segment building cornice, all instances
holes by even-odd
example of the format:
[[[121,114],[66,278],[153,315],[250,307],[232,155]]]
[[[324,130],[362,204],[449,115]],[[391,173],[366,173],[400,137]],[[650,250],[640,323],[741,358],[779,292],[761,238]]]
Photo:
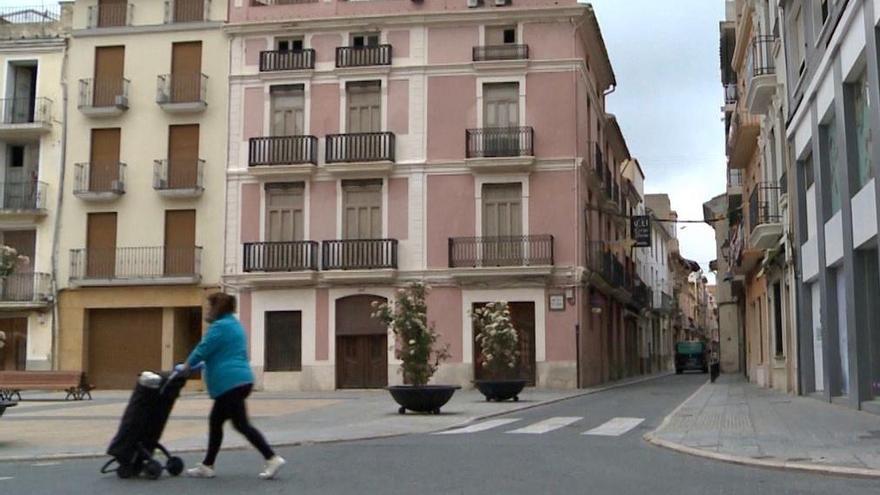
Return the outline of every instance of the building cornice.
[[[200,31],[220,30],[225,24],[221,21],[208,21],[201,23],[177,23],[142,25],[100,28],[82,29],[77,29],[73,30],[71,36],[74,38],[80,38],[133,35],[141,34],[170,33]]]

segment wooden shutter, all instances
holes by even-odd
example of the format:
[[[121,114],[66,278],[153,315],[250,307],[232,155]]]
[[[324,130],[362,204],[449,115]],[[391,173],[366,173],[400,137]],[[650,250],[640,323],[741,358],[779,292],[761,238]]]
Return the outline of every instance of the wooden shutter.
[[[176,43],[172,44],[172,81],[171,94],[173,102],[190,102],[199,101],[201,94],[201,67],[202,45],[201,41]]]
[[[174,22],[196,22],[204,20],[204,10],[205,0],[173,0],[174,10]]]
[[[119,179],[120,145],[120,138],[121,132],[119,128],[109,129],[92,129],[91,136],[91,151],[89,173],[89,190],[93,192],[111,191],[115,189],[115,184]]]
[[[115,272],[116,243],[117,229],[117,216],[115,212],[107,213],[89,213],[87,219],[87,239],[86,243],[87,255],[87,276],[91,278],[112,278]]]
[[[304,237],[304,186],[301,182],[297,184],[271,184],[266,186],[266,240],[273,242],[303,241]]]
[[[115,105],[117,96],[121,95],[124,75],[124,58],[125,50],[124,46],[112,46],[108,47],[95,47],[95,68],[93,86],[92,104],[96,107],[111,106]]]
[[[350,83],[347,87],[347,100],[348,112],[347,127],[349,133],[381,132],[381,89],[380,82],[371,81],[364,83]]]
[[[127,23],[127,0],[98,0],[98,27],[112,27],[125,26]]]
[[[304,129],[304,93],[303,86],[299,85],[292,86],[272,86],[271,91],[272,117],[272,136],[297,136],[305,134]]]
[[[483,184],[482,198],[483,206],[483,236],[517,236],[522,235],[522,186],[519,182],[510,184]]]
[[[343,233],[345,239],[378,239],[382,237],[382,181],[343,181],[343,188],[344,193],[343,202]]]
[[[199,124],[190,125],[175,125],[169,126],[168,160],[168,188],[195,188],[198,183],[199,136]]]
[[[195,238],[196,216],[195,210],[167,210],[165,217],[165,251],[164,262],[166,275],[195,275]]]
[[[265,358],[264,371],[270,372],[277,371],[301,371],[302,356],[301,331],[302,315],[300,311],[273,311],[265,313]]]
[[[484,123],[483,127],[515,127],[519,125],[519,90],[518,83],[492,83],[484,85],[483,97],[484,103]]]

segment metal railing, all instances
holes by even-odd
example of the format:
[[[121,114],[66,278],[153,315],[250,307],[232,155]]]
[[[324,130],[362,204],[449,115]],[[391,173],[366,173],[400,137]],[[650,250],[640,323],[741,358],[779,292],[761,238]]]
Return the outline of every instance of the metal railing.
[[[16,272],[0,279],[0,301],[5,302],[43,302],[48,300],[51,296],[51,275],[47,273],[37,273],[33,272],[21,273]]]
[[[0,8],[0,25],[11,24],[51,24],[59,21],[61,10],[58,4],[51,6],[20,6]]]
[[[724,85],[724,100],[726,105],[733,105],[737,103],[738,99],[738,87],[736,83],[730,83]]]
[[[608,249],[607,243],[603,241],[588,241],[586,254],[587,256],[587,266],[594,272],[598,274],[609,283],[612,278],[612,271],[613,255]]]
[[[323,270],[352,270],[375,269],[396,269],[398,265],[398,239],[361,239],[359,240],[331,240],[322,242],[321,265]]]
[[[88,13],[87,26],[91,29],[96,28],[121,27],[130,25],[134,8],[134,4],[120,3],[105,3],[88,7]]]
[[[202,248],[197,246],[176,248],[160,246],[154,247],[92,248],[71,250],[71,265],[70,276],[71,280],[86,280],[90,279],[109,280],[145,280],[181,277],[199,277]]]
[[[42,181],[32,180],[33,181],[12,182],[0,183],[0,194],[2,194],[2,210],[11,211],[37,211],[46,209],[46,197],[48,185]]]
[[[130,81],[125,78],[105,78],[93,79],[81,79],[79,82],[79,108],[90,107],[98,108],[103,107],[127,107]]]
[[[259,7],[262,6],[290,5],[303,4],[312,3],[316,3],[320,0],[251,0],[251,6]]]
[[[448,239],[449,268],[477,267],[553,266],[554,264],[554,239],[552,235],[530,235],[528,236],[468,237],[452,238]]]
[[[243,261],[243,272],[279,272],[312,271],[318,270],[318,253],[319,249],[318,242],[312,241],[292,241],[288,242],[253,242],[244,244]]]
[[[392,59],[392,46],[388,44],[357,47],[336,47],[336,68],[386,65],[391,65]]]
[[[748,77],[756,77],[775,74],[775,63],[773,55],[773,46],[777,40],[774,36],[762,35],[764,36],[755,36],[751,43],[746,66],[746,73]]]
[[[121,194],[125,192],[125,174],[126,164],[121,162],[98,162],[75,163],[74,185],[73,194],[78,195],[93,193],[106,193]]]
[[[754,230],[758,225],[773,223],[779,223],[781,219],[778,206],[780,188],[775,183],[763,182],[755,185],[750,196],[749,205],[749,227],[750,231]]]
[[[591,143],[593,150],[592,149],[593,157],[592,172],[595,176],[600,184],[604,182],[607,172],[604,154],[599,143],[593,142]]]
[[[51,118],[52,100],[44,97],[31,98],[29,97],[21,97],[17,98],[12,98],[0,99],[0,105],[2,105],[2,125],[30,124],[51,124]]]
[[[299,70],[314,69],[315,63],[315,49],[303,49],[301,50],[273,50],[260,52],[259,69],[262,72],[276,71]]]
[[[473,47],[473,61],[490,61],[513,60],[524,60],[529,58],[529,46],[525,44],[504,44],[502,45],[495,45],[479,46]]]
[[[783,172],[779,179],[779,191],[780,195],[786,195],[788,191],[787,172]]]
[[[157,76],[157,103],[162,104],[189,103],[206,103],[207,75],[200,73],[174,73]]]
[[[204,189],[204,173],[205,161],[201,159],[191,160],[174,160],[163,159],[159,160],[154,160],[154,171],[153,186],[156,191],[170,190],[200,190]]]
[[[367,133],[330,134],[326,136],[325,163],[363,162],[380,161],[395,161],[395,134],[391,132],[373,132]]]
[[[668,311],[671,311],[674,307],[674,301],[672,296],[662,291],[661,296],[661,309]]]
[[[491,127],[466,130],[466,158],[518,157],[534,155],[533,143],[534,139],[534,132],[533,127]]]
[[[210,10],[210,0],[165,0],[165,24],[173,23],[196,22],[200,22],[208,20],[208,14]]]
[[[727,172],[727,184],[728,188],[733,187],[742,187],[743,183],[743,169],[729,169]]]
[[[248,161],[249,166],[261,166],[303,164],[310,163],[317,166],[318,139],[314,136],[273,136],[271,137],[260,137],[250,138]]]
[[[634,302],[640,307],[645,308],[650,308],[653,304],[653,290],[643,282],[639,276],[634,276],[631,292],[632,293]]]

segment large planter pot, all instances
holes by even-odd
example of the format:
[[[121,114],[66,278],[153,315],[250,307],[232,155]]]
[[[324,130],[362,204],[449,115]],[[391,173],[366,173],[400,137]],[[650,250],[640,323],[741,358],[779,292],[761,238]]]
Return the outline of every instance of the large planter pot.
[[[404,414],[408,410],[416,412],[426,413],[439,414],[441,407],[445,405],[451,398],[456,390],[462,388],[458,386],[434,385],[417,386],[403,385],[401,386],[391,386],[387,387],[393,398],[400,406],[398,410],[399,414]]]
[[[504,401],[512,399],[515,401],[519,400],[518,394],[522,391],[528,381],[521,379],[513,379],[511,380],[477,380],[473,383],[479,391],[485,396],[487,401]]]

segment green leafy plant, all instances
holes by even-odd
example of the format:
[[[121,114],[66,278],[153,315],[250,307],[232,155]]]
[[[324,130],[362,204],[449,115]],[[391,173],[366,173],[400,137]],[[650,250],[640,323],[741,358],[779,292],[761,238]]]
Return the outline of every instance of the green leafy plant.
[[[398,289],[394,302],[374,303],[375,311],[372,316],[378,319],[391,328],[396,338],[395,355],[402,363],[402,371],[405,383],[417,386],[426,385],[439,367],[440,363],[449,358],[449,345],[442,346],[438,345],[439,335],[427,321],[427,313],[426,296],[429,289],[422,283],[413,283],[404,289]]]
[[[5,345],[6,337],[6,335],[4,331],[0,331],[0,349],[3,349]]]
[[[511,319],[509,307],[507,302],[499,301],[487,304],[472,311],[471,315],[477,335],[476,342],[480,347],[481,355],[479,364],[495,379],[511,378],[516,376],[516,368],[519,357],[519,338]]]
[[[20,264],[28,263],[29,259],[25,256],[21,255],[12,247],[5,245],[0,245],[0,278],[4,278],[7,277],[14,272],[15,268]]]

